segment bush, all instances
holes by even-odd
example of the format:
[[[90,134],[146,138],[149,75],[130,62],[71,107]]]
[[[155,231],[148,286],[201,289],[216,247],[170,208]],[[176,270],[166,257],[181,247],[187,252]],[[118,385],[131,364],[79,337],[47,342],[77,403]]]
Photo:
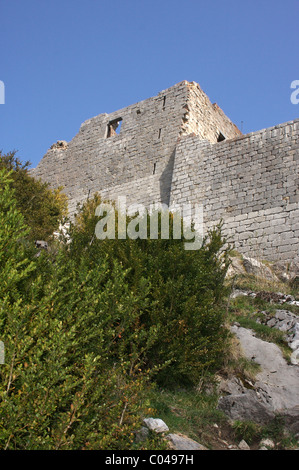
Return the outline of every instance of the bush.
[[[22,215],[18,212],[11,188],[11,181],[3,169],[0,173],[0,214],[2,223],[0,227],[0,336],[5,346],[5,364],[1,366],[0,395],[0,449],[74,449],[83,448],[106,449],[129,448],[132,444],[132,431],[136,428],[142,410],[146,411],[141,401],[148,382],[147,374],[141,372],[136,354],[122,355],[122,349],[117,344],[121,335],[120,318],[125,318],[128,326],[135,322],[136,303],[141,305],[142,301],[129,292],[126,283],[126,272],[115,263],[114,268],[110,269],[107,262],[93,270],[82,268],[71,260],[65,250],[61,250],[55,260],[49,259],[46,253],[32,261],[27,259],[21,242],[28,232],[24,224]]]
[[[223,249],[226,241],[222,238],[220,225],[208,233],[200,250],[186,251],[182,240],[161,240],[139,239],[113,240],[109,239],[99,240],[94,235],[98,219],[95,215],[95,209],[101,199],[97,196],[86,203],[81,210],[71,234],[70,256],[78,263],[84,252],[84,264],[100,266],[105,258],[112,265],[115,260],[127,271],[127,281],[130,289],[137,297],[147,290],[146,301],[137,314],[135,326],[139,335],[149,333],[150,343],[144,343],[143,360],[147,367],[163,366],[157,373],[157,380],[162,384],[179,381],[193,384],[197,383],[204,369],[216,367],[221,363],[227,332],[223,326],[224,320],[224,310],[221,303],[225,291],[224,280],[228,265],[228,250]],[[121,342],[125,345],[125,339]]]
[[[186,252],[180,240],[99,240],[94,237],[95,220],[92,209],[97,200],[91,201],[82,211],[71,231],[71,243],[60,246],[55,253],[42,252],[39,257],[30,257],[24,247],[29,231],[20,212],[12,188],[11,176],[4,168],[0,172],[0,312],[0,337],[5,346],[5,363],[0,370],[0,447],[7,449],[122,449],[137,448],[133,441],[133,433],[140,425],[140,417],[149,412],[146,399],[151,381],[168,384],[174,381],[195,384],[204,371],[218,366],[225,345],[226,331],[223,326],[221,299],[224,291],[223,282],[227,266],[227,256],[219,227],[212,231],[199,251]]]
[[[0,168],[10,171],[12,180],[11,185],[15,192],[16,205],[18,209],[22,214],[25,222],[30,229],[27,237],[31,240],[47,240],[51,238],[54,230],[58,229],[60,221],[67,215],[67,199],[60,189],[51,190],[48,184],[35,179],[28,172],[29,162],[22,163],[16,155],[15,151],[4,154],[0,151]]]

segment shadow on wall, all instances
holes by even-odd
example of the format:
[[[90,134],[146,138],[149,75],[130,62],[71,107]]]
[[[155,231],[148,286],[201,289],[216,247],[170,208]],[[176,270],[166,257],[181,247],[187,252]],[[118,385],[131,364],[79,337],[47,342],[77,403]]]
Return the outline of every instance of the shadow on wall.
[[[171,187],[173,173],[175,158],[176,149],[172,153],[170,158],[159,180],[160,184],[160,195],[161,203],[165,204],[169,207],[170,203],[170,199]]]

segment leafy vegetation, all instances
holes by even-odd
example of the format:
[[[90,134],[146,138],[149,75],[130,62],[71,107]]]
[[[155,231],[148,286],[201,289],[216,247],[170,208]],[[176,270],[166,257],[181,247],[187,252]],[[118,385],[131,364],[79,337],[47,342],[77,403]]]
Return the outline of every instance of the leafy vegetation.
[[[216,393],[207,394],[193,388],[184,388],[166,389],[154,388],[150,395],[152,405],[156,410],[158,416],[166,422],[172,432],[182,433],[193,439],[198,440],[205,446],[209,446],[211,435],[211,428],[218,423],[220,427],[225,421],[223,414],[217,408],[218,397]]]
[[[5,363],[0,368],[0,449],[131,449],[139,447],[134,440],[134,432],[140,427],[141,417],[153,412],[148,397],[153,386],[194,385],[206,374],[218,369],[223,361],[227,342],[227,333],[222,300],[225,293],[224,280],[228,262],[228,252],[225,248],[220,226],[209,233],[199,251],[185,251],[181,240],[98,240],[94,235],[96,220],[93,209],[98,202],[97,197],[85,205],[70,230],[71,241],[67,244],[56,242],[56,249],[36,256],[28,246],[37,234],[49,236],[62,211],[54,193],[30,179],[27,196],[33,192],[37,199],[43,193],[48,200],[45,206],[46,213],[32,215],[38,206],[31,205],[32,214],[19,194],[21,181],[28,181],[25,170],[12,154],[12,169],[8,172],[9,158],[0,170],[0,337],[5,346]],[[160,446],[156,437],[138,445],[143,449]],[[53,214],[52,207],[60,208]]]
[[[239,441],[243,439],[244,440],[249,444],[251,444],[252,443],[254,439],[258,439],[262,434],[261,428],[262,427],[251,421],[241,421],[237,420],[232,424],[234,434],[237,440]]]
[[[5,169],[11,172],[12,181],[11,186],[15,191],[16,206],[23,216],[25,222],[31,229],[26,238],[32,240],[47,240],[52,237],[53,231],[57,229],[60,220],[67,215],[67,199],[60,189],[50,190],[49,185],[37,180],[30,176],[28,169],[30,162],[22,163],[16,155],[16,151],[5,154],[0,150],[0,169]]]

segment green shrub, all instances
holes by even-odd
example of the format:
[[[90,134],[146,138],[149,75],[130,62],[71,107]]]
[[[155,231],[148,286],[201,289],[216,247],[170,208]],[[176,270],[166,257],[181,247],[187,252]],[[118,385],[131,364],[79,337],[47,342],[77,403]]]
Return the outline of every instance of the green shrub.
[[[11,186],[14,190],[17,209],[22,213],[24,220],[30,231],[27,236],[30,240],[48,240],[52,238],[53,231],[58,229],[60,221],[67,215],[67,196],[59,189],[51,190],[48,184],[40,181],[30,176],[28,169],[30,162],[22,163],[16,155],[15,151],[4,154],[0,151],[0,169],[5,169],[11,172]]]
[[[254,422],[250,421],[243,421],[235,420],[232,426],[235,438],[238,440],[242,440],[243,439],[249,444],[251,444],[254,440],[259,438],[261,435],[261,427]]]
[[[27,259],[22,242],[28,231],[24,224],[22,215],[18,212],[11,188],[11,181],[5,171],[0,171],[0,214],[1,218],[0,235],[0,336],[5,346],[5,364],[0,367],[0,449],[18,449],[129,448],[133,441],[132,432],[139,423],[141,410],[146,411],[141,403],[143,395],[148,385],[148,376],[139,368],[139,354],[134,351],[133,342],[131,355],[122,355],[122,348],[117,345],[121,332],[119,319],[124,317],[128,330],[136,318],[136,306],[143,302],[127,290],[126,272],[116,264],[111,271],[106,262],[92,271],[82,268],[69,259],[66,251],[61,250],[55,260],[47,259],[47,254],[43,254],[33,262]]]
[[[161,383],[184,381],[191,383],[197,383],[204,369],[215,367],[221,362],[227,333],[224,327],[224,310],[220,302],[225,292],[224,280],[228,264],[228,251],[223,249],[225,242],[221,234],[221,225],[212,230],[204,240],[201,249],[187,252],[182,241],[173,239],[171,229],[169,240],[136,239],[116,240],[107,239],[99,240],[94,236],[95,228],[98,219],[95,215],[95,209],[101,199],[97,196],[83,207],[72,230],[72,242],[69,248],[71,257],[78,263],[84,252],[84,262],[88,267],[101,265],[106,258],[111,265],[116,261],[128,272],[127,279],[129,288],[136,296],[140,296],[147,288],[146,301],[137,313],[136,324],[139,334],[152,331],[150,343],[144,343],[144,361],[147,367],[163,366],[157,374],[157,380]]]
[[[0,177],[0,338],[5,344],[5,364],[0,367],[0,449],[123,449],[136,448],[132,432],[140,427],[140,417],[150,412],[145,397],[152,381],[156,379],[159,383],[182,382],[197,383],[205,370],[217,367],[225,347],[226,331],[223,326],[221,301],[224,290],[223,283],[227,266],[227,252],[223,250],[224,241],[219,227],[212,231],[199,251],[186,252],[180,240],[99,240],[94,237],[94,216],[85,209],[85,220],[79,218],[71,233],[71,243],[60,246],[54,254],[44,252],[38,257],[29,256],[25,248],[28,231],[11,187],[12,183],[6,170],[0,170]]]

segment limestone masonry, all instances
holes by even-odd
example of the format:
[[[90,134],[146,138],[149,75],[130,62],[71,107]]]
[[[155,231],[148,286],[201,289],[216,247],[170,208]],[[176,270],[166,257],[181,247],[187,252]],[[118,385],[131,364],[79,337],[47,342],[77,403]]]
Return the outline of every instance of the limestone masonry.
[[[155,201],[167,204],[202,203],[204,208],[204,223],[206,229],[224,219],[224,234],[230,236],[239,251],[255,257],[271,260],[293,260],[299,257],[299,177],[298,173],[299,151],[299,119],[248,134],[243,135],[217,105],[211,103],[197,83],[184,81],[152,97],[110,114],[101,114],[83,123],[77,135],[69,142],[59,141],[51,147],[34,170],[30,170],[33,176],[50,183],[51,187],[63,186],[69,198],[69,213],[74,214],[77,206],[98,191],[105,200],[115,200],[119,196],[127,196],[127,205],[138,202],[148,206]]]

